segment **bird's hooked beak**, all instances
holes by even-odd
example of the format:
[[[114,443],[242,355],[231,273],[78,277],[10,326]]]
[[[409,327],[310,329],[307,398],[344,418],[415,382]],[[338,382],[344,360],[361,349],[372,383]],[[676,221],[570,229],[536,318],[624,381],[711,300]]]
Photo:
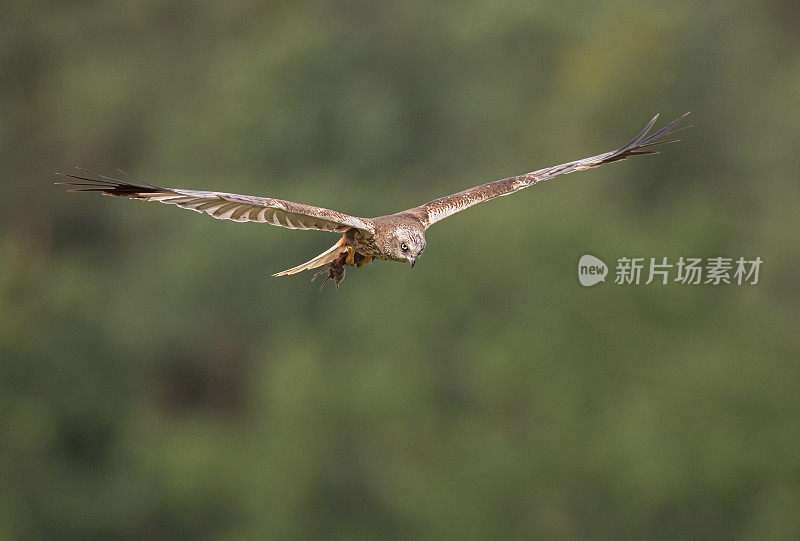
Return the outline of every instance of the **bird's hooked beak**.
[[[423,251],[420,251],[412,258],[411,263],[411,267],[413,268],[415,264],[418,259],[422,254]]]

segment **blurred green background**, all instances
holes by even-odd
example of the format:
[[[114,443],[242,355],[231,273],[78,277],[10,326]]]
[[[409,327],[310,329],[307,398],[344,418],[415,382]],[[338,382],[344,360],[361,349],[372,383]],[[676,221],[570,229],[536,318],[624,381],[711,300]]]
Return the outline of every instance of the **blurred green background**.
[[[800,539],[800,317],[798,209],[800,205],[800,46],[797,35],[800,4],[786,0],[641,2],[161,2],[10,2],[0,23],[0,151],[4,172],[0,232],[0,539],[518,538],[523,539],[661,538]],[[339,292],[308,283],[311,273],[279,280],[268,275],[304,261],[331,245],[336,235],[220,221],[164,206],[64,192],[50,173],[78,165],[113,175],[116,167],[156,184],[280,197],[370,217],[393,212],[469,186],[610,150],[632,137],[657,111],[665,122],[688,110],[694,127],[661,154],[558,179],[457,215],[429,230],[427,252],[416,268],[382,262],[350,271]],[[576,260],[586,252],[612,263],[619,257],[760,256],[764,261],[757,286],[579,286]]]

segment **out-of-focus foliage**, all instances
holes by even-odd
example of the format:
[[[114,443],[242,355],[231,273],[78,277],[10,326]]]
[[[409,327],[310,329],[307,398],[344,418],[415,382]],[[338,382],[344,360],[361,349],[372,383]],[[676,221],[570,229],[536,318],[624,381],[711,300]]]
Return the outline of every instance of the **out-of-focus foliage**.
[[[800,535],[800,318],[798,209],[800,205],[800,50],[797,39],[798,4],[788,1],[668,2],[159,2],[10,2],[0,23],[0,150],[4,179],[0,206],[0,538],[218,538],[686,538],[797,539]],[[80,165],[108,173],[118,168],[157,184],[276,196],[374,217],[480,183],[611,149],[634,134],[657,111],[667,120],[690,109],[695,126],[661,154],[570,176],[453,216],[429,231],[426,255],[415,268],[382,262],[349,272],[341,290],[319,293],[306,276],[277,279],[268,276],[330,246],[336,236],[215,220],[164,206],[66,193],[51,184],[51,172]],[[604,257],[759,256],[765,261],[757,286],[581,286],[576,279],[576,261],[585,252]]]

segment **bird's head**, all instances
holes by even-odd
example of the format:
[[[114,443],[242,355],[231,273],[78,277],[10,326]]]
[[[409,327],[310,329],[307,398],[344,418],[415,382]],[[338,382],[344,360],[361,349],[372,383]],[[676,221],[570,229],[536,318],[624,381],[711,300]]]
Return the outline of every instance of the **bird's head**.
[[[392,232],[388,237],[388,245],[384,250],[394,261],[408,262],[413,266],[424,251],[426,246],[424,231],[415,228],[399,227]]]

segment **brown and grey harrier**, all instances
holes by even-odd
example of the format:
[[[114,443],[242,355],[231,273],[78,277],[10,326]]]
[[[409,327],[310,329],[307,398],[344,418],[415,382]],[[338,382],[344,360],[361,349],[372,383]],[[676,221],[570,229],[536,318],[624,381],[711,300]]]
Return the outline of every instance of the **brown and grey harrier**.
[[[631,156],[657,153],[643,148],[674,141],[662,139],[681,129],[675,126],[690,113],[686,113],[653,134],[647,135],[657,119],[657,114],[638,135],[619,149],[587,158],[492,182],[468,189],[395,214],[371,218],[361,218],[319,207],[270,198],[215,192],[160,187],[144,183],[137,185],[87,171],[91,176],[68,175],[72,180],[60,184],[75,186],[75,191],[97,191],[107,195],[165,203],[207,214],[219,219],[261,222],[293,229],[311,229],[342,233],[342,237],[332,247],[307,262],[274,275],[283,276],[327,265],[328,267],[314,275],[327,274],[324,284],[332,277],[337,288],[345,273],[344,265],[354,265],[360,267],[374,259],[408,262],[413,267],[426,248],[425,231],[434,223],[476,204],[515,192],[556,176],[582,170],[625,159]]]

